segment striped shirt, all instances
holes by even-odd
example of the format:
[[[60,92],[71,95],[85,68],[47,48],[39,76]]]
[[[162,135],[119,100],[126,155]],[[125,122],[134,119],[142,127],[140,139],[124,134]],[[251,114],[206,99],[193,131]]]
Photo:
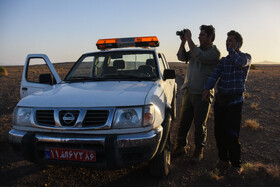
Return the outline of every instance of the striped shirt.
[[[218,80],[217,87],[217,92],[224,95],[236,95],[240,94],[240,97],[236,97],[234,100],[229,103],[229,105],[235,104],[243,101],[243,96],[242,94],[245,90],[245,84],[251,63],[251,57],[249,54],[240,52],[229,52],[231,53],[227,56],[222,58],[218,63],[216,67],[204,86],[204,90],[205,89],[209,90],[213,88]]]

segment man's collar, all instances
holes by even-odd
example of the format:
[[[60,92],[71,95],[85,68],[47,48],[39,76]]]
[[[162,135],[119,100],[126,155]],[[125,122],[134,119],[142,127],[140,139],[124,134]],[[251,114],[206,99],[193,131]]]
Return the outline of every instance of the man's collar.
[[[205,47],[200,46],[200,49],[203,50],[207,50],[212,48],[213,46],[213,44],[211,44]]]

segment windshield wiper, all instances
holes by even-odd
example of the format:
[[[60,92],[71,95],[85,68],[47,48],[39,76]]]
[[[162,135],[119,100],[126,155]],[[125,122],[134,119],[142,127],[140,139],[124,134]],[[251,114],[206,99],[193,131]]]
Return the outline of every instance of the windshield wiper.
[[[75,82],[82,82],[87,81],[91,81],[94,79],[91,77],[86,77],[81,76],[77,77],[72,77],[64,81]]]
[[[123,80],[127,81],[134,80],[140,81],[145,80],[154,80],[155,77],[141,77],[134,75],[118,74],[109,74],[107,75],[103,75],[104,80],[105,79],[118,80]]]
[[[79,76],[81,77],[72,77],[64,81],[69,82],[78,82],[93,81],[104,81],[104,78],[92,77],[85,77]]]

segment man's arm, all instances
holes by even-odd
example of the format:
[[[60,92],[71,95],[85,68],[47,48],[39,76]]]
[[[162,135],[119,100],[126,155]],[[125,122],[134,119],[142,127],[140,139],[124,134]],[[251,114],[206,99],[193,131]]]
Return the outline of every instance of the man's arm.
[[[188,29],[185,30],[185,35],[184,36],[186,40],[188,43],[188,45],[190,49],[191,54],[194,56],[194,51],[195,45],[192,39],[192,35],[190,30]]]
[[[235,52],[231,47],[229,50],[228,48],[230,58],[232,59],[236,66],[246,67],[250,65],[251,63],[251,56],[249,54],[240,52],[239,53]]]
[[[186,31],[184,36],[180,36],[181,42],[177,55],[178,60],[182,61],[186,61],[187,62],[189,60],[190,56],[189,52],[186,51],[185,46],[186,43],[188,38]]]
[[[204,84],[204,89],[208,90],[212,90],[210,89],[214,88],[215,85],[217,81],[221,74],[222,70],[222,60],[224,59],[221,59],[215,68],[211,75],[208,79],[205,85]]]
[[[177,56],[178,60],[183,61],[188,61],[188,57],[187,53],[185,49],[185,43],[187,42],[182,40],[178,51],[177,54]]]
[[[204,91],[202,93],[202,100],[207,101],[205,102],[210,102],[210,98],[211,96],[210,91],[215,85],[217,81],[221,74],[222,69],[222,65],[221,63],[222,59],[221,59],[215,68],[213,72],[209,78],[208,79],[205,85],[204,86]]]
[[[239,55],[240,54],[235,54],[233,58],[236,66],[246,67],[250,65],[251,63],[251,56],[249,54],[245,54]]]

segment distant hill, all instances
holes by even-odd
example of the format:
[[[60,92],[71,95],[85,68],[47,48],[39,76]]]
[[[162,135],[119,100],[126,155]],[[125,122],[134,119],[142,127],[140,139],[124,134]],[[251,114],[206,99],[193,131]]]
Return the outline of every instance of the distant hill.
[[[267,61],[263,61],[261,62],[253,62],[253,64],[280,64],[280,62],[275,62]]]

